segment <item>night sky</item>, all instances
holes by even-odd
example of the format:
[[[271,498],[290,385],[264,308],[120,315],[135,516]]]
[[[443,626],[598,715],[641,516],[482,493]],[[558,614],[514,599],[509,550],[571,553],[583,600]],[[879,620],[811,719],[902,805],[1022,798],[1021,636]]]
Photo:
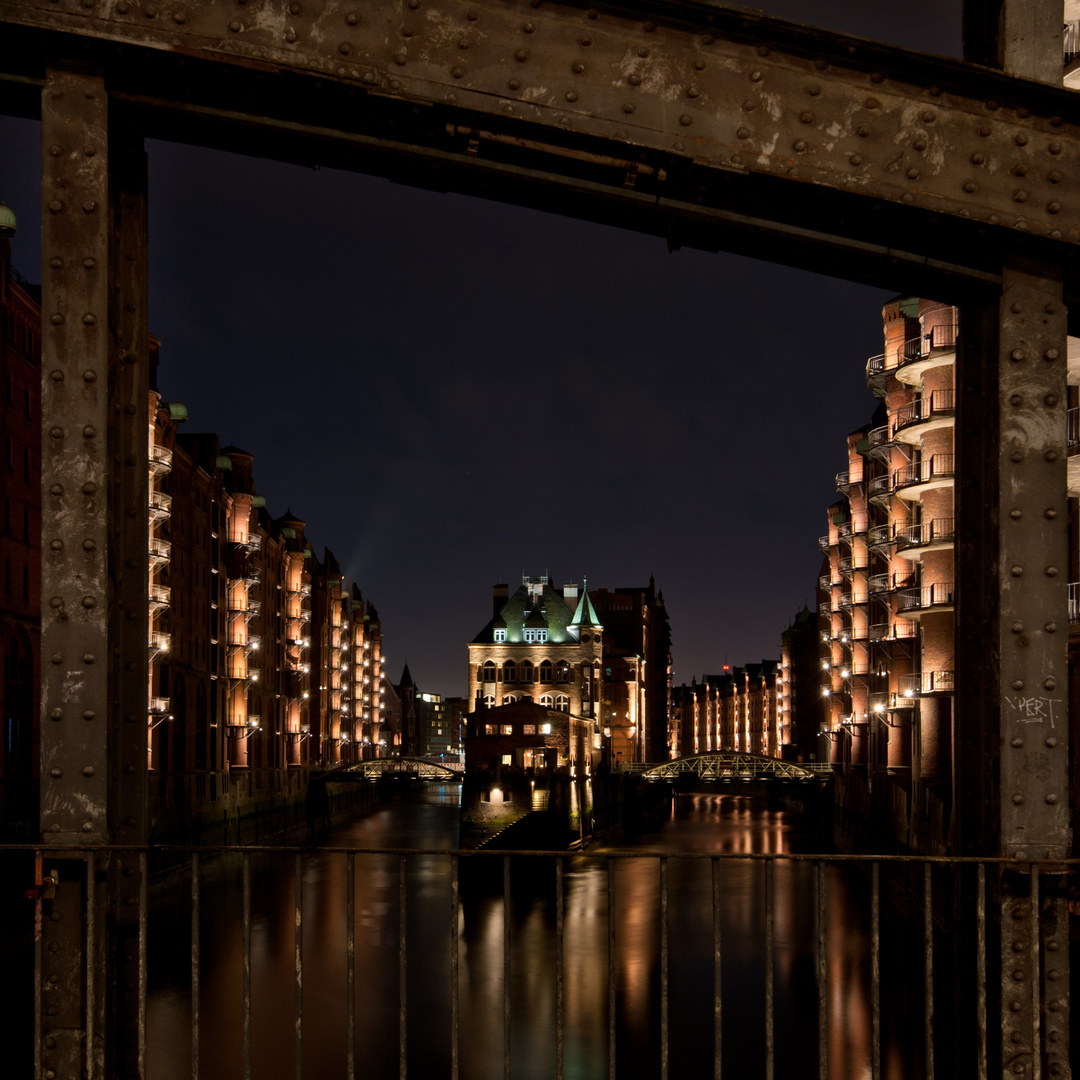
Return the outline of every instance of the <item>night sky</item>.
[[[460,196],[434,194],[354,174],[289,166],[172,144],[150,142],[151,328],[163,341],[158,385],[165,399],[187,404],[188,431],[209,430],[254,454],[257,485],[274,517],[289,509],[304,519],[317,552],[328,546],[382,615],[388,670],[395,682],[406,659],[420,689],[451,695],[466,692],[468,642],[490,617],[491,584],[548,572],[556,585],[587,577],[590,587],[641,586],[653,575],[664,594],[672,625],[676,681],[779,654],[778,636],[813,593],[835,473],[845,467],[844,436],[868,420],[874,403],[862,380],[865,359],[881,350],[880,309],[891,293],[735,256],[668,250],[663,240]],[[960,55],[960,1],[773,0],[760,6],[771,14],[940,54]],[[12,260],[25,277],[40,281],[38,124],[0,117],[0,197],[20,218]]]

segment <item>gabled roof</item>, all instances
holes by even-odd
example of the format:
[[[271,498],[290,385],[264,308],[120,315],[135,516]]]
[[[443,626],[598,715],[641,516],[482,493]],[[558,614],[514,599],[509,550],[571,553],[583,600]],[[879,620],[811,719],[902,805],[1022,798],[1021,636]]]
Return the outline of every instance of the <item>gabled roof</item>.
[[[559,591],[546,584],[538,598],[531,596],[528,587],[523,584],[509,598],[499,611],[472,640],[475,645],[494,642],[494,629],[506,627],[506,644],[524,643],[524,627],[546,629],[548,642],[555,644],[574,641],[568,630],[572,613]]]
[[[588,594],[587,589],[583,588],[574,616],[570,625],[578,627],[589,627],[602,628]]]

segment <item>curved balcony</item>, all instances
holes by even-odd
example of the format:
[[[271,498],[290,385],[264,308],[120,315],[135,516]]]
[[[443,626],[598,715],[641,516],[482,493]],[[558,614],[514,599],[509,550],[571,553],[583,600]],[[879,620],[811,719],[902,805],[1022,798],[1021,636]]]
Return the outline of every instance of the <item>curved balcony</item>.
[[[818,538],[818,545],[820,550],[824,552],[828,550],[830,546],[830,536],[827,534]]]
[[[902,498],[908,501],[918,501],[926,491],[951,486],[955,476],[955,455],[950,453],[944,454],[935,454],[927,461],[916,462],[895,471],[893,475],[893,483],[896,493]]]
[[[149,462],[150,471],[153,476],[158,477],[168,474],[172,467],[173,453],[171,449],[161,445],[155,444],[150,447]]]
[[[895,368],[895,362],[888,366],[886,354],[882,353],[868,358],[865,366],[866,380],[868,387],[878,389],[884,387],[889,371]]]
[[[868,486],[868,497],[872,500],[887,500],[892,494],[893,490],[892,477],[888,473],[876,476],[871,479]]]
[[[927,370],[954,363],[958,326],[954,315],[954,321],[932,327],[930,332],[905,341],[896,351],[896,376],[898,380],[910,385],[920,385]]]
[[[837,523],[837,536],[840,541],[850,541],[853,537],[865,534],[868,529],[868,519],[865,513],[856,513],[850,519]]]
[[[154,582],[149,585],[149,601],[151,606],[155,609],[162,609],[168,607],[171,602],[171,587]]]
[[[930,431],[955,425],[955,390],[948,390],[936,390],[928,395],[923,395],[898,409],[893,417],[893,429],[896,440],[915,445]]]
[[[868,544],[873,549],[886,547],[891,545],[896,542],[895,535],[895,527],[889,524],[873,526],[869,531],[868,536]]]
[[[843,590],[840,595],[840,607],[847,608],[861,605],[866,603],[868,599],[868,595],[865,591],[859,590]]]
[[[896,529],[897,554],[906,559],[919,560],[926,551],[944,549],[953,545],[955,538],[955,522],[953,518],[938,518],[918,525],[904,526]]]
[[[952,693],[954,689],[954,671],[938,670],[906,674],[898,676],[898,696],[905,699],[910,699],[933,694],[944,693]]]
[[[873,429],[868,433],[867,446],[867,453],[873,457],[888,459],[893,442],[890,426],[887,424]]]
[[[172,700],[168,697],[151,697],[149,700],[149,712],[156,715],[163,715],[169,712]]]
[[[868,562],[868,554],[865,552],[859,552],[846,556],[842,556],[838,562],[839,571],[843,574],[867,568]]]
[[[884,594],[911,587],[915,580],[915,574],[911,572],[902,575],[885,572],[871,575],[868,580],[868,589],[871,594]]]
[[[152,656],[169,650],[171,642],[171,634],[164,631],[151,631],[149,637],[149,648]]]
[[[171,542],[157,537],[151,537],[149,541],[149,555],[151,560],[156,564],[168,562],[171,558]]]
[[[916,619],[929,610],[947,611],[953,609],[953,596],[954,586],[952,582],[941,582],[901,591],[897,596],[897,616],[908,619]]]
[[[149,491],[149,505],[150,515],[152,520],[159,520],[169,515],[171,511],[172,499],[171,495],[163,491],[155,490]]]
[[[862,483],[864,479],[864,474],[860,471],[853,472],[846,470],[836,474],[835,479],[837,490],[845,494],[849,493],[851,489]]]

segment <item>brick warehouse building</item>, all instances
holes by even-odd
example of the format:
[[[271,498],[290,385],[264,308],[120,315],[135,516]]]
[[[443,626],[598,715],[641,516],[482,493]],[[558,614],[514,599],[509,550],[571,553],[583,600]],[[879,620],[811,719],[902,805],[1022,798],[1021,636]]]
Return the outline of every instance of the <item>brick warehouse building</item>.
[[[846,438],[846,467],[835,478],[841,498],[827,509],[828,532],[818,541],[825,557],[818,589],[819,662],[816,676],[823,755],[842,768],[849,806],[861,805],[899,844],[928,852],[947,852],[955,813],[952,706],[956,675],[953,585],[955,580],[954,431],[958,406],[955,369],[958,318],[955,308],[923,299],[898,298],[883,308],[884,351],[866,362],[866,383],[880,403],[868,424]],[[1080,644],[1080,530],[1077,526],[1080,491],[1080,340],[1068,339],[1068,503],[1069,509],[1068,632],[1060,642],[1069,657],[1069,684],[1038,707],[1052,710],[1054,698],[1070,700],[1070,723],[1076,727]],[[1073,739],[1074,770],[1080,765]],[[1016,708],[1029,707],[1018,694]]]
[[[236,821],[255,812],[301,804],[309,770],[390,752],[382,703],[384,677],[379,616],[326,550],[319,560],[301,522],[290,513],[272,519],[256,490],[251,455],[236,447],[221,448],[216,435],[185,433],[186,409],[152,391],[148,404],[149,501],[147,519],[149,633],[147,680],[147,737],[149,800],[154,839],[235,834]],[[37,288],[17,278],[11,267],[9,242],[0,237],[0,380],[6,469],[0,471],[5,517],[2,541],[6,585],[0,601],[5,658],[3,691],[4,740],[0,755],[0,827],[7,836],[36,835],[39,719],[40,535],[40,311]],[[159,343],[150,339],[152,387]]]

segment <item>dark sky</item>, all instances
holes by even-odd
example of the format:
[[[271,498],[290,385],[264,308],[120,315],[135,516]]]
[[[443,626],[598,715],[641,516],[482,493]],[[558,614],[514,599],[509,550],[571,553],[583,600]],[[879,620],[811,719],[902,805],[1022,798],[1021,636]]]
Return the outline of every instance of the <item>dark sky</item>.
[[[519,581],[522,572],[610,587],[643,585],[654,574],[672,619],[676,682],[732,664],[779,656],[778,635],[813,593],[835,473],[845,466],[843,438],[868,418],[874,404],[862,381],[865,359],[880,350],[880,308],[890,293],[734,256],[667,251],[665,241],[460,196],[433,194],[354,174],[306,169],[154,141],[149,148],[151,208],[151,328],[163,341],[159,382],[164,398],[187,404],[190,430],[210,430],[255,454],[256,483],[275,517],[289,508],[304,519],[317,550],[328,545],[382,615],[388,668],[395,680],[406,658],[420,688],[449,695],[466,692],[466,643],[489,618],[491,584]],[[862,0],[771,0],[765,12],[945,55],[959,55],[959,0],[883,5]],[[31,280],[40,280],[38,125],[0,117],[0,196],[20,217],[13,262]]]

